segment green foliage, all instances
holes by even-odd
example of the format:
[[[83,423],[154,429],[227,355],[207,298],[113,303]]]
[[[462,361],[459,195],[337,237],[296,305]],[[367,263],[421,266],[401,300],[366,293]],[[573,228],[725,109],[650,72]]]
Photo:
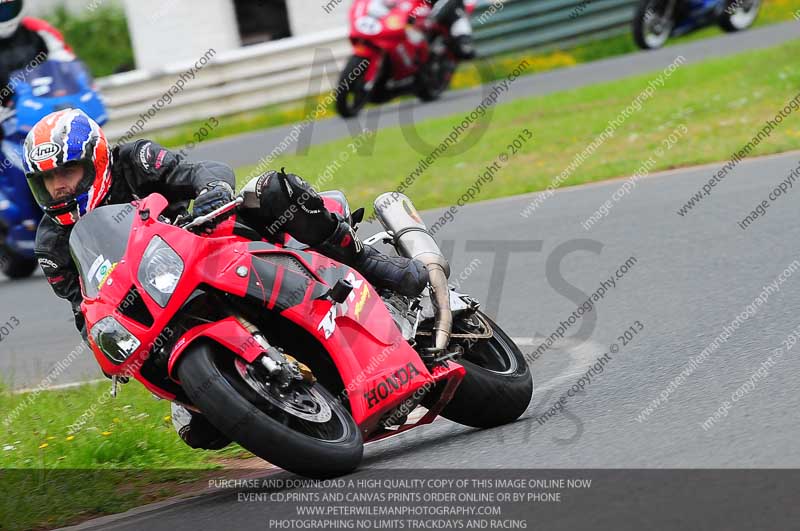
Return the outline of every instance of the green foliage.
[[[64,35],[66,41],[75,51],[80,59],[87,64],[94,77],[110,75],[122,69],[131,69],[134,64],[133,51],[125,15],[120,8],[112,6],[101,6],[93,10],[87,10],[77,14],[69,12],[62,6],[46,19]]]
[[[251,455],[234,444],[221,451],[194,450],[181,441],[171,423],[169,402],[158,401],[138,382],[123,385],[116,399],[109,398],[109,382],[70,389],[29,394],[13,394],[6,389],[0,391],[1,428],[0,436],[0,530],[7,531],[57,527],[98,515],[113,513],[176,494],[182,482],[192,484],[219,467],[220,459],[243,458]]]

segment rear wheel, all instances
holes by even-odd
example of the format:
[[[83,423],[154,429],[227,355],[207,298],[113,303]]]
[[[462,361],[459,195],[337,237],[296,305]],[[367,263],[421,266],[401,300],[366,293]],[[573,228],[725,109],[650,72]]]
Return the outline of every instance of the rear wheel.
[[[4,246],[0,244],[0,271],[8,277],[13,279],[26,278],[33,274],[37,266],[37,262],[35,258],[28,258],[21,256]]]
[[[525,412],[533,395],[533,378],[527,363],[522,353],[516,345],[499,326],[481,312],[477,312],[469,321],[460,320],[454,323],[454,332],[472,332],[479,327],[490,327],[493,333],[492,338],[479,340],[467,349],[463,357],[457,362],[464,366],[467,374],[457,389],[455,395],[442,412],[442,416],[452,421],[469,426],[481,428],[489,428],[513,422]]]
[[[641,0],[637,8],[633,23],[634,40],[641,49],[657,49],[662,47],[669,38],[675,23],[673,10],[669,8],[670,2],[666,0]]]
[[[288,389],[281,389],[275,384],[258,377],[258,372],[218,344],[211,342],[198,342],[189,347],[178,368],[178,376],[187,394],[214,426],[227,436],[259,457],[294,473],[315,478],[333,477],[349,473],[358,467],[363,455],[363,441],[358,427],[347,409],[319,383],[294,382]]]
[[[761,4],[761,0],[727,0],[726,7],[718,23],[725,32],[734,32],[746,29],[753,25],[758,16]]]
[[[370,60],[365,58],[353,55],[348,61],[340,77],[337,89],[336,108],[338,113],[344,118],[348,118],[356,116],[370,100],[370,92],[366,87],[366,75],[369,65]]]

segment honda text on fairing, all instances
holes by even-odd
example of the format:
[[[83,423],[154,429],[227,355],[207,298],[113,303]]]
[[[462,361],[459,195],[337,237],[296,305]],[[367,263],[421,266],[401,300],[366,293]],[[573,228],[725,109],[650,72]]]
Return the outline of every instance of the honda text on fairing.
[[[634,40],[641,49],[656,49],[662,47],[671,36],[680,36],[708,26],[718,24],[724,31],[733,32],[743,30],[752,26],[758,15],[761,5],[761,0],[640,0],[633,23]]]
[[[76,222],[69,246],[79,270],[89,342],[102,370],[114,379],[133,376],[158,396],[205,415],[218,430],[258,456],[295,473],[313,477],[327,477],[348,473],[359,466],[365,444],[433,421],[438,415],[472,427],[491,427],[514,421],[526,410],[533,393],[533,378],[521,351],[497,325],[479,310],[479,302],[448,287],[449,266],[407,197],[386,194],[378,198],[379,217],[386,230],[366,241],[391,243],[400,254],[422,261],[430,275],[430,285],[417,297],[405,297],[389,290],[377,291],[358,271],[317,253],[290,239],[284,245],[267,244],[231,217],[221,222],[210,235],[196,235],[197,228],[230,214],[238,205],[258,204],[255,179],[232,202],[207,215],[172,223],[162,216],[168,201],[156,193],[133,203],[96,208]],[[351,214],[342,193],[323,193],[326,206],[356,224],[363,215],[363,209]],[[420,407],[421,418],[409,422],[409,413]]]
[[[355,50],[342,72],[337,90],[337,111],[345,118],[357,115],[367,103],[384,103],[401,94],[412,93],[424,101],[435,101],[447,88],[458,63],[457,58],[448,44],[449,30],[447,26],[434,20],[431,7],[427,0],[355,0],[350,11],[350,39]],[[475,2],[464,2],[467,15],[474,10]]]
[[[60,109],[73,108],[81,109],[101,125],[107,121],[106,108],[85,66],[77,60],[47,60],[27,72],[21,70],[11,74],[11,79],[16,80],[12,102],[13,113],[1,124],[4,134],[0,154],[0,269],[7,277],[16,278],[27,277],[35,271],[37,264],[34,254],[35,235],[42,213],[32,196],[25,175],[22,157],[24,140],[29,131],[44,117]],[[49,155],[43,151],[40,156],[44,157]]]

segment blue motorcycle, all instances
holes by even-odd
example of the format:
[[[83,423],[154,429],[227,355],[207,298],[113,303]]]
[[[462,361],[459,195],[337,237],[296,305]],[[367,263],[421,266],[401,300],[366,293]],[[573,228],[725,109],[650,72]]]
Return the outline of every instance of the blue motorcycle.
[[[74,60],[65,62],[48,60],[27,71],[19,70],[12,73],[9,80],[15,89],[10,109],[1,125],[4,135],[0,151],[0,271],[10,278],[23,278],[32,274],[38,265],[34,257],[34,242],[36,232],[42,213],[32,196],[25,177],[22,163],[23,145],[26,135],[40,119],[53,112],[67,108],[80,108],[101,125],[108,121],[106,107],[88,71],[81,62]]]
[[[717,23],[724,31],[730,32],[741,31],[752,26],[758,15],[761,5],[761,0],[640,0],[633,23],[634,40],[641,49],[656,49],[662,47],[670,37],[680,36]]]

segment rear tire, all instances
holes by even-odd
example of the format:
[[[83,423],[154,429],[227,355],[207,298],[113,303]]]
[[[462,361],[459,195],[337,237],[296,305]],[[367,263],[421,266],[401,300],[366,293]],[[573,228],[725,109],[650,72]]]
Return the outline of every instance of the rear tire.
[[[728,0],[726,3],[726,8],[719,20],[719,24],[722,29],[727,32],[735,32],[747,29],[754,24],[758,16],[761,4],[761,0],[752,0],[749,2],[746,0]],[[737,7],[733,13],[727,12],[731,7],[738,4],[742,4],[742,7]],[[750,7],[743,7],[747,5]]]
[[[27,278],[33,274],[38,264],[35,258],[28,258],[20,256],[4,246],[0,246],[0,271],[8,277],[14,279]]]
[[[235,369],[234,362],[236,356],[216,343],[201,341],[192,344],[182,357],[177,373],[184,389],[193,402],[218,430],[257,456],[294,473],[313,478],[328,478],[350,473],[358,467],[363,455],[363,443],[360,431],[348,410],[317,382],[311,389],[323,397],[332,411],[331,419],[323,424],[301,420],[275,408],[248,385]],[[334,440],[325,440],[297,430],[299,426],[324,426],[323,430],[334,430]]]
[[[478,312],[492,327],[494,335],[491,339],[478,341],[458,362],[465,367],[467,374],[457,389],[453,398],[442,411],[441,415],[449,420],[465,425],[478,428],[490,428],[513,422],[525,412],[532,398],[533,392],[533,377],[523,354],[507,334],[494,322],[482,313]]]

